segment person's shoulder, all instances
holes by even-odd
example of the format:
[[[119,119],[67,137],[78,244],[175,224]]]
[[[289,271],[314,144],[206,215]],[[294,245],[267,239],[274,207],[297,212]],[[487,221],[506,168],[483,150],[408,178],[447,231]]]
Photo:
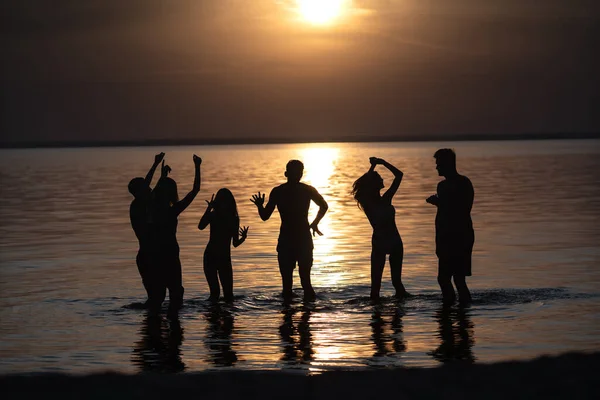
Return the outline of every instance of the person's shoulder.
[[[301,189],[304,190],[312,192],[318,192],[316,188],[308,184],[301,182],[299,182],[298,185],[300,185]]]
[[[463,175],[459,175],[459,178],[463,184],[470,186],[472,186],[472,182],[471,181],[467,176]]]
[[[285,183],[274,187],[271,191],[271,196],[275,195],[283,190],[285,190],[286,183]]]

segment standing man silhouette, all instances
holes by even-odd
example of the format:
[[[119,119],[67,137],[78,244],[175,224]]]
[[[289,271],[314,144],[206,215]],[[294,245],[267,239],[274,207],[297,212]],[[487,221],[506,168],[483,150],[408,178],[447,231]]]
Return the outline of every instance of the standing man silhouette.
[[[145,178],[137,177],[132,179],[128,186],[129,192],[134,196],[134,200],[130,203],[130,221],[139,243],[139,249],[136,258],[137,266],[148,298],[150,298],[150,292],[151,280],[149,272],[152,259],[151,252],[152,246],[149,235],[148,216],[148,209],[152,190],[150,186],[155,170],[164,158],[165,153],[161,152],[155,156],[154,163],[147,174]]]
[[[433,195],[425,200],[429,203],[438,207],[435,221],[436,231],[436,253],[439,259],[438,270],[438,282],[442,291],[444,304],[451,304],[455,302],[456,296],[451,282],[452,278],[457,289],[460,304],[466,304],[471,302],[471,296],[466,283],[466,276],[471,276],[471,259],[474,240],[474,231],[470,214],[474,198],[474,191],[471,181],[465,176],[458,174],[456,167],[456,155],[452,149],[439,149],[434,155],[438,174],[446,178],[437,185],[437,194]]]
[[[322,235],[317,226],[328,209],[328,204],[313,186],[299,182],[303,174],[304,164],[298,160],[290,160],[287,164],[285,174],[287,182],[274,188],[270,193],[268,204],[264,206],[265,194],[258,193],[252,196],[252,202],[257,206],[260,217],[264,221],[269,220],[276,206],[280,214],[281,220],[280,234],[277,247],[279,268],[281,273],[284,299],[288,300],[292,297],[293,271],[297,262],[305,300],[314,300],[316,294],[311,284],[310,273],[313,262],[313,243],[310,231]],[[320,207],[317,215],[312,223],[308,224],[308,212],[312,200]]]

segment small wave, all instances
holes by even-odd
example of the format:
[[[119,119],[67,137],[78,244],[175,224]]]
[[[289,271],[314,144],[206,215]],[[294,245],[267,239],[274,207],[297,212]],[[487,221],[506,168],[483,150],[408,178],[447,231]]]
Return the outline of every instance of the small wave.
[[[257,312],[269,312],[285,308],[310,309],[314,311],[335,311],[344,310],[348,312],[361,312],[368,308],[377,307],[401,307],[414,310],[425,311],[441,304],[442,298],[440,293],[432,291],[421,293],[411,294],[408,298],[400,299],[390,296],[383,296],[375,302],[365,295],[365,287],[352,286],[345,288],[337,288],[319,292],[315,301],[305,302],[300,289],[294,291],[294,296],[290,301],[285,301],[279,292],[261,293],[248,293],[241,295],[236,295],[233,302],[226,302],[222,299],[217,303],[200,297],[185,299],[181,313],[209,311],[216,305],[226,308],[234,313]],[[473,301],[471,306],[497,306],[523,304],[548,301],[593,298],[600,296],[600,294],[595,294],[571,292],[568,288],[562,287],[554,288],[517,288],[473,290],[472,295]],[[145,303],[140,301],[135,302],[122,306],[120,310],[143,310],[147,308]],[[164,310],[168,305],[168,299],[163,306]]]

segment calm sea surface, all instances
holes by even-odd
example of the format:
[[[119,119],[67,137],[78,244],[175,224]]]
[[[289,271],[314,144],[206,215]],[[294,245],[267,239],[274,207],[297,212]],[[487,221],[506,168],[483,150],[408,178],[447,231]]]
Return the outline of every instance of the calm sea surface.
[[[131,373],[139,371],[196,371],[212,369],[295,369],[306,374],[335,368],[426,367],[457,359],[484,363],[572,351],[600,351],[600,141],[596,140],[567,141],[339,144],[136,148],[0,150],[0,373],[54,371],[80,373],[109,370]],[[148,317],[138,304],[146,300],[135,263],[137,242],[129,223],[128,208],[132,199],[126,187],[132,177],[145,175],[157,152],[163,151],[179,185],[180,197],[192,188],[194,152],[203,157],[201,193],[179,219],[179,236],[186,299],[178,322]],[[303,304],[301,298],[286,307],[279,296],[281,285],[275,249],[279,225],[278,213],[263,223],[249,199],[256,191],[266,192],[284,180],[285,163],[294,157],[306,163],[304,181],[318,188],[331,207],[319,227],[325,236],[315,238],[315,259],[312,278],[319,297],[315,303]],[[432,155],[438,147],[452,146],[457,152],[459,171],[471,178],[475,188],[473,215],[476,235],[472,277],[468,279],[475,300],[471,308],[443,311],[436,276],[437,261],[434,251],[434,208],[424,202],[439,182]],[[370,276],[370,225],[349,194],[352,182],[369,168],[368,156],[382,157],[406,172],[395,200],[396,220],[405,245],[403,282],[413,297],[403,302],[395,302],[387,265],[380,304],[372,305],[368,300]],[[209,292],[201,267],[209,230],[199,231],[196,227],[211,194],[226,186],[235,194],[242,224],[250,226],[248,240],[233,253],[235,303],[212,306],[205,301]],[[391,173],[382,170],[386,185],[391,182]],[[299,288],[297,269],[294,284]]]

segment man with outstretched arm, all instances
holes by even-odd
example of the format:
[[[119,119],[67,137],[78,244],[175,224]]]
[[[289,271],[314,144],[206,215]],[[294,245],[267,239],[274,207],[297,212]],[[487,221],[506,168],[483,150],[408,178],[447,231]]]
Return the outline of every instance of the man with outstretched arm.
[[[310,273],[313,262],[313,244],[311,233],[322,235],[318,228],[318,224],[326,213],[328,205],[324,199],[314,187],[300,182],[304,167],[302,162],[298,160],[292,160],[287,163],[285,174],[287,182],[274,188],[270,193],[268,203],[264,207],[265,195],[260,193],[252,196],[252,202],[257,206],[260,217],[264,221],[269,220],[276,206],[280,214],[281,220],[280,234],[277,247],[279,268],[281,273],[284,299],[292,298],[293,272],[297,262],[299,268],[299,272],[305,300],[315,300],[315,293],[311,283]],[[311,201],[315,202],[319,207],[318,214],[312,223],[308,223],[308,213]]]
[[[473,205],[474,197],[474,191],[471,181],[465,176],[458,174],[456,167],[456,155],[452,149],[439,149],[434,155],[437,170],[439,175],[446,178],[437,185],[437,194],[433,195],[425,200],[438,208],[435,221],[436,231],[436,253],[439,259],[438,270],[438,282],[442,291],[444,304],[452,304],[457,299],[450,279],[453,279],[457,290],[460,304],[466,304],[471,302],[471,295],[466,283],[466,276],[471,276],[471,259],[474,242],[474,231],[470,213]]]

